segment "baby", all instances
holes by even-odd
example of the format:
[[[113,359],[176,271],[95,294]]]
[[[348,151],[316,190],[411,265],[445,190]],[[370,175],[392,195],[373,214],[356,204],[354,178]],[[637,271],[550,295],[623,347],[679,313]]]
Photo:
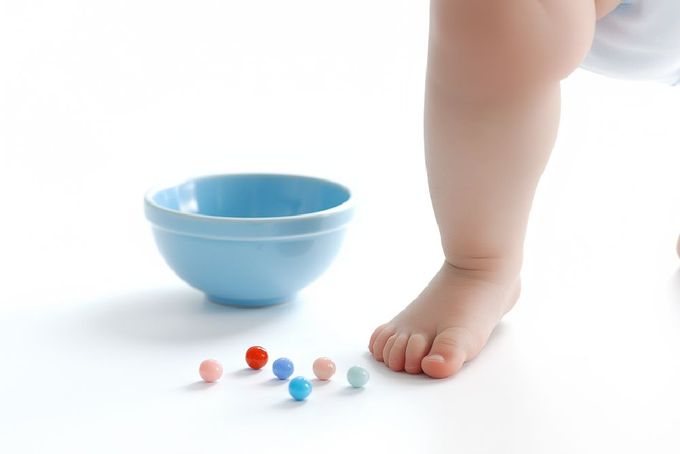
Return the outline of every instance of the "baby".
[[[512,308],[519,296],[524,237],[535,189],[549,157],[558,129],[560,110],[560,82],[579,66],[615,77],[652,80],[670,84],[680,83],[680,0],[454,0],[431,0],[429,49],[425,103],[425,153],[430,192],[446,261],[419,296],[392,320],[375,329],[368,346],[373,356],[391,369],[416,374],[422,372],[436,379],[456,374],[465,362],[478,355],[501,318]]]

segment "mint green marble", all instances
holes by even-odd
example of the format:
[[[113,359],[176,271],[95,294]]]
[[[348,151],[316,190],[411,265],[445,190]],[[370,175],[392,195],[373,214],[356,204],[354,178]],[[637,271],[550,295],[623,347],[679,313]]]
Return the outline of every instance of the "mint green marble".
[[[364,386],[369,380],[369,374],[367,370],[361,367],[357,366],[353,366],[348,370],[347,375],[347,379],[351,386],[355,388],[360,388]]]

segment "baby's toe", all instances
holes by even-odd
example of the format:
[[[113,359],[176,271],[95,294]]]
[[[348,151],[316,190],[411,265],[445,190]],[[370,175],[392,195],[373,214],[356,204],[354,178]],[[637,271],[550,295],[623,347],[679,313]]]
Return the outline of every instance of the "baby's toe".
[[[388,324],[383,324],[379,326],[373,331],[373,332],[370,338],[368,347],[370,352],[373,353],[373,347],[377,338],[386,326]]]
[[[405,357],[404,370],[409,373],[414,374],[418,374],[422,372],[421,363],[423,358],[427,353],[431,345],[431,341],[424,334],[418,333],[410,336],[408,340],[405,352]]]
[[[383,349],[382,358],[383,362],[387,365],[389,360],[391,350],[397,338],[397,334],[396,333],[389,337]]]
[[[471,336],[468,330],[456,327],[443,330],[434,340],[431,348],[427,356],[422,359],[421,366],[423,371],[429,376],[435,378],[445,378],[456,374],[460,369],[467,358],[471,343]]]
[[[377,336],[374,342],[372,351],[374,358],[379,361],[383,361],[383,351],[388,340],[396,331],[395,327],[385,326]]]
[[[391,348],[389,358],[388,356],[384,356],[386,363],[392,371],[400,371],[404,370],[405,360],[405,354],[407,343],[409,338],[409,334],[405,333],[400,333],[397,337],[394,343]]]

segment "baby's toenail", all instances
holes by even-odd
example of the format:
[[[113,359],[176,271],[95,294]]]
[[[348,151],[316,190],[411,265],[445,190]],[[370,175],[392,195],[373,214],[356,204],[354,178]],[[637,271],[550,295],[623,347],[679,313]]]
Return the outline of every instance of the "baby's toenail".
[[[430,355],[426,358],[429,360],[439,362],[444,362],[444,358],[442,355],[436,354],[434,355]]]

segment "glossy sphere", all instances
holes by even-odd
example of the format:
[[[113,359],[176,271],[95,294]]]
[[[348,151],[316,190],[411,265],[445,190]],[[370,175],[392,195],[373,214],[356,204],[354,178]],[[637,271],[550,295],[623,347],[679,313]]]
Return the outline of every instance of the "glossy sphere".
[[[223,370],[222,365],[216,360],[212,359],[208,359],[201,362],[199,369],[199,373],[201,377],[204,381],[208,383],[212,383],[218,380],[222,376]]]
[[[288,379],[292,375],[294,371],[294,366],[291,360],[287,358],[280,358],[275,360],[272,367],[274,375],[278,378],[282,380]]]
[[[300,375],[291,380],[289,384],[289,392],[292,397],[297,401],[302,401],[306,399],[310,394],[312,390],[312,383]]]
[[[260,369],[265,366],[268,360],[268,354],[266,350],[262,347],[258,346],[253,346],[248,349],[246,353],[246,361],[250,368],[255,369]]]
[[[360,388],[364,386],[368,382],[369,378],[369,374],[367,370],[361,367],[357,366],[353,366],[348,370],[347,375],[347,379],[351,386],[355,388]]]
[[[336,366],[334,362],[329,358],[325,357],[320,357],[314,361],[313,366],[313,371],[317,378],[321,380],[328,380],[335,374],[336,370]]]

